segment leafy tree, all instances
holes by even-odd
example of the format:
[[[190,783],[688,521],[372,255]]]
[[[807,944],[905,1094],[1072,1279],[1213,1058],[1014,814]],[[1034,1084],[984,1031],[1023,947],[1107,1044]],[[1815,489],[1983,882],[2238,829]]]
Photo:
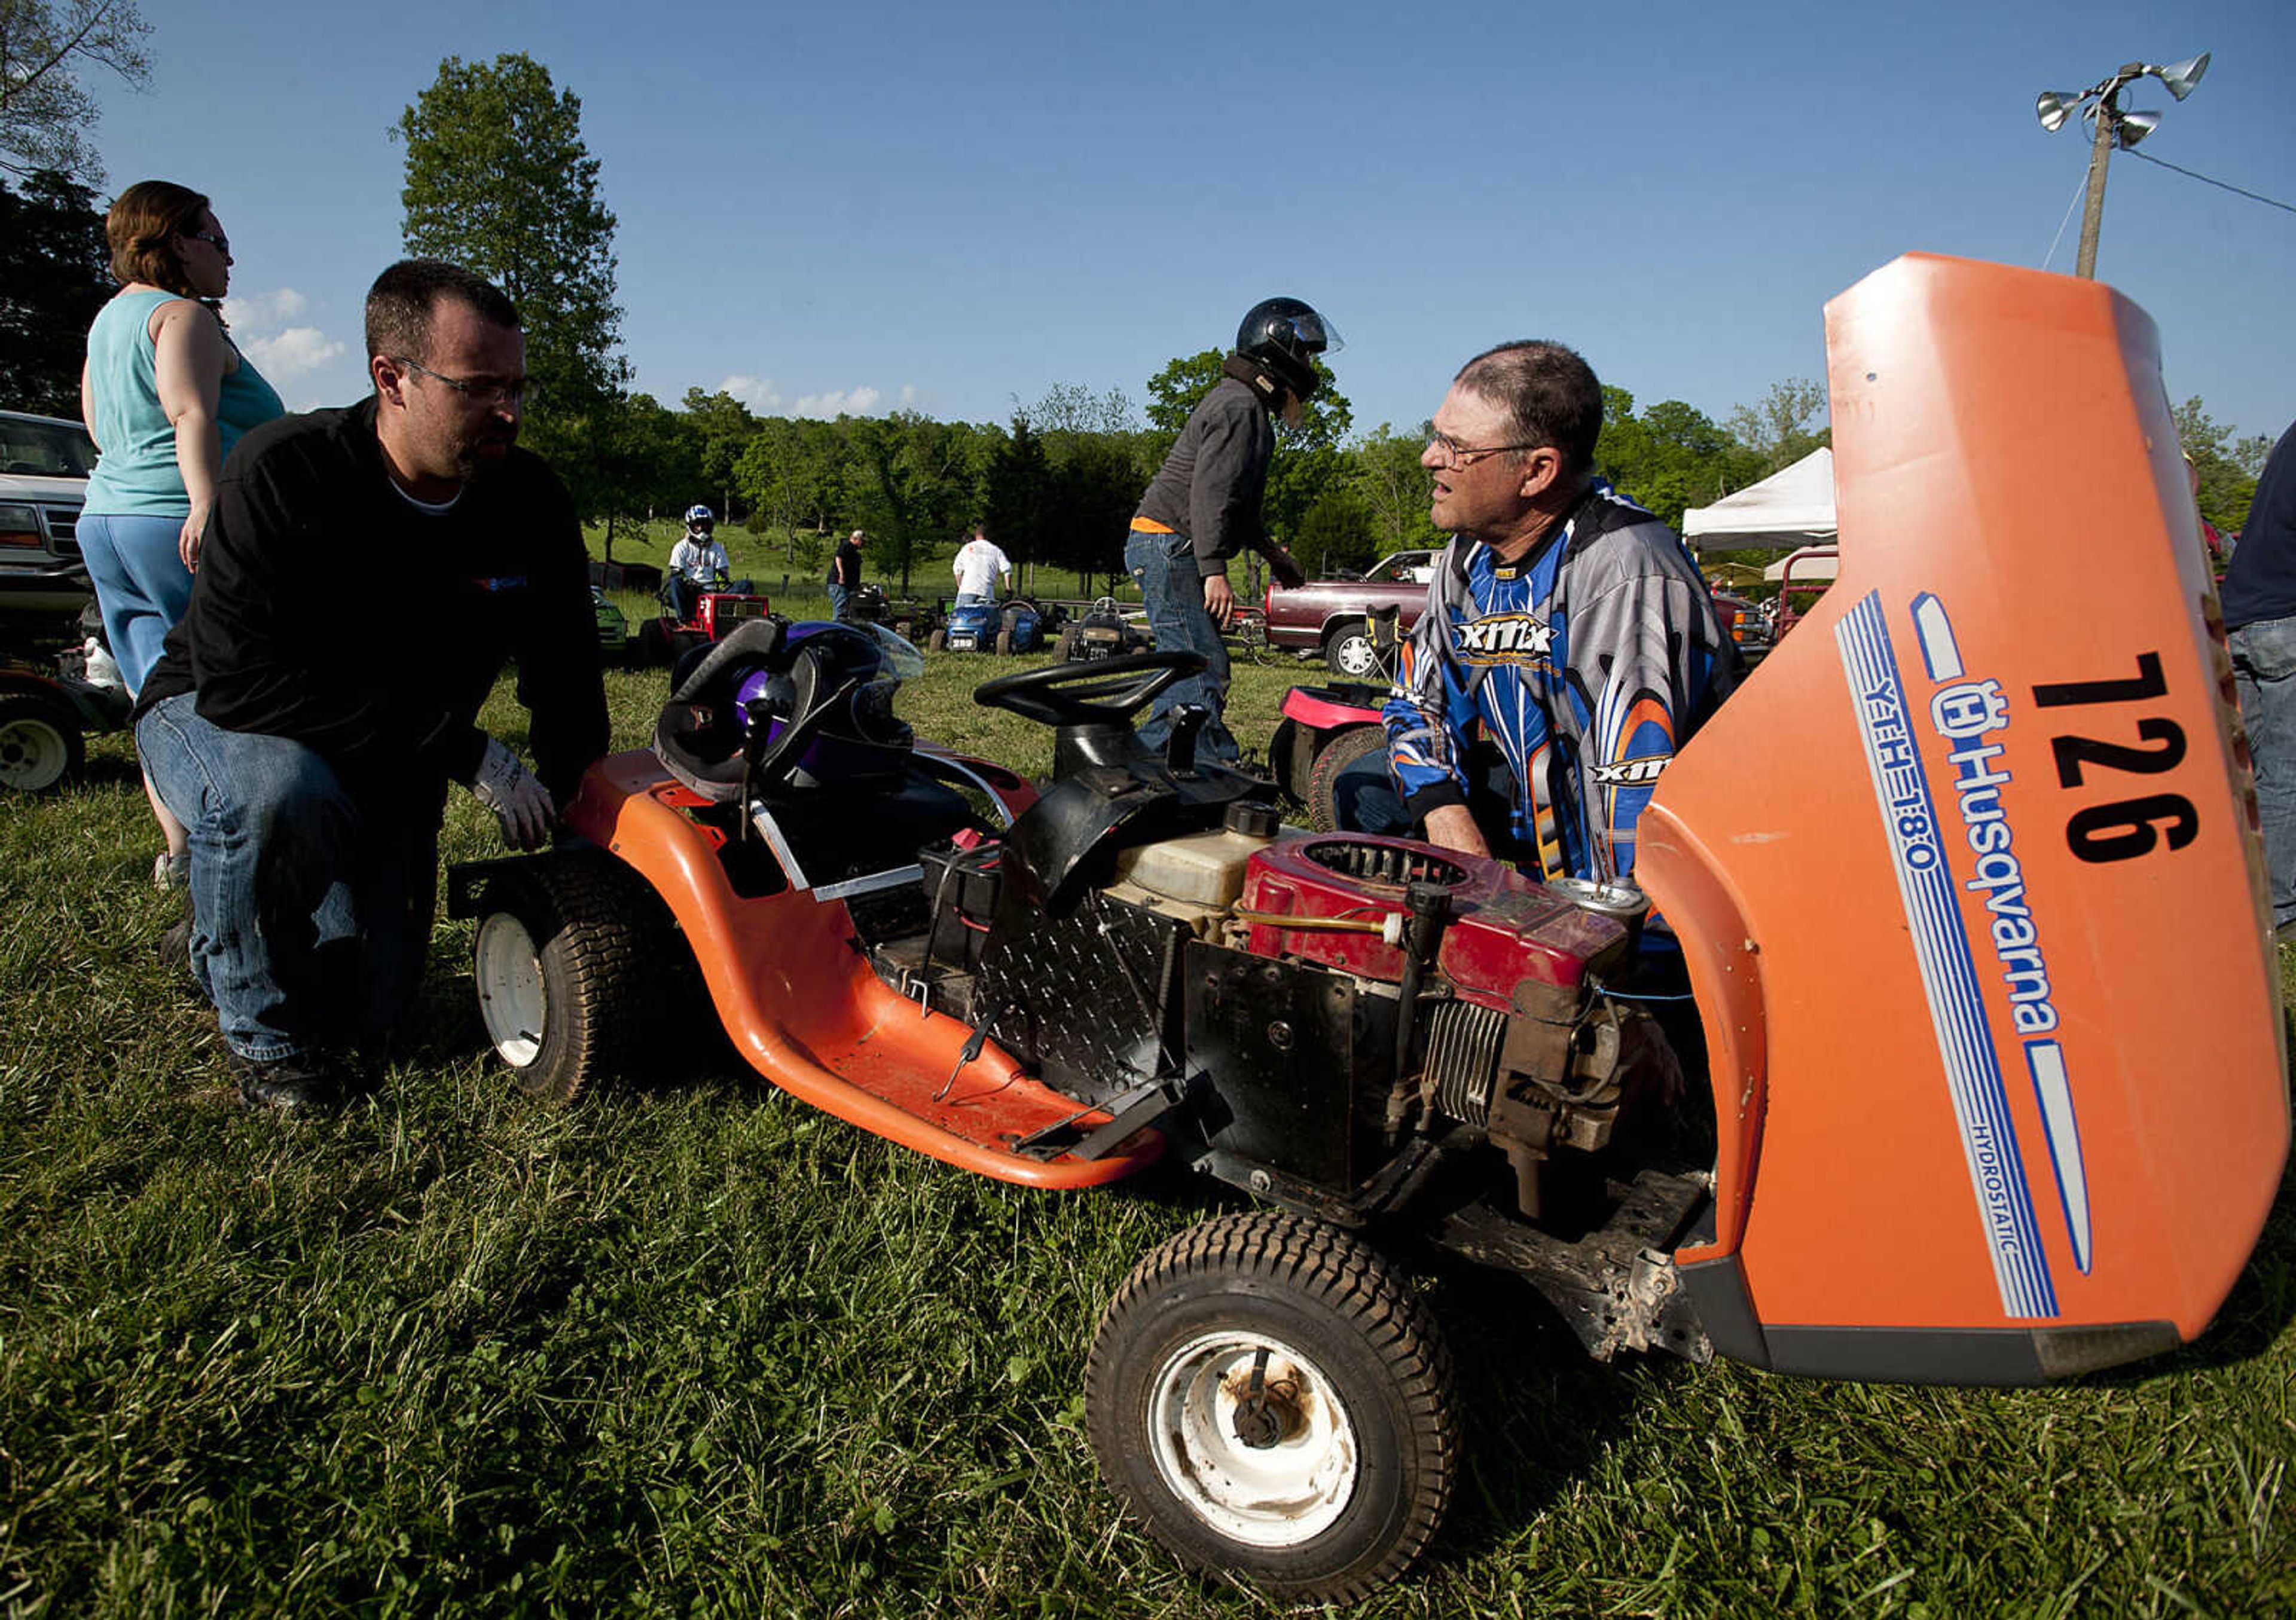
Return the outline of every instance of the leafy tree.
[[[618,525],[644,536],[648,521],[660,511],[682,511],[701,480],[699,446],[680,416],[644,393],[610,400],[586,421],[586,437],[599,504],[591,515],[604,521],[604,557],[610,561]]]
[[[1678,531],[1685,507],[1709,503],[1763,476],[1765,457],[1738,443],[1732,434],[1693,406],[1677,400],[1661,401],[1636,417],[1632,395],[1621,389],[1604,386],[1604,425],[1596,446],[1596,470],[1620,492],[1641,503]]]
[[[964,424],[943,424],[917,413],[904,411],[884,419],[840,417],[837,426],[846,434],[853,497],[869,532],[869,546],[885,572],[898,574],[902,593],[908,593],[913,565],[930,557],[939,536],[951,536],[970,519],[977,504],[982,443],[977,432]]]
[[[799,543],[796,532],[801,523],[816,536],[827,531],[832,517],[847,505],[847,449],[840,425],[807,419],[769,418],[762,421],[734,463],[734,488],[774,525],[790,531],[790,560],[796,560]]]
[[[1368,517],[1374,554],[1436,544],[1443,538],[1430,520],[1431,476],[1420,462],[1432,423],[1423,423],[1416,432],[1398,435],[1385,422],[1349,449],[1347,484]]]
[[[2256,486],[2256,473],[2245,470],[2241,458],[2243,446],[2234,444],[2231,427],[2217,423],[2208,415],[2201,397],[2195,395],[2175,407],[2172,413],[2183,450],[2201,474],[2197,501],[2202,516],[2221,530],[2235,533],[2244,528]],[[2260,472],[2263,456],[2255,455],[2256,472]]]
[[[698,387],[690,387],[683,400],[684,423],[694,444],[701,483],[719,495],[721,518],[729,523],[734,520],[734,470],[742,454],[760,427],[746,405],[723,391],[707,395]]]
[[[1037,404],[1022,411],[1038,433],[1079,433],[1123,434],[1136,430],[1137,423],[1131,402],[1120,389],[1113,389],[1104,395],[1095,397],[1078,384],[1054,383]]]
[[[102,168],[84,138],[98,116],[94,99],[80,80],[82,70],[102,67],[139,88],[149,81],[149,61],[141,44],[151,30],[132,0],[0,0],[0,168],[23,176],[47,168],[94,184],[102,181]]]
[[[1312,575],[1328,574],[1342,569],[1359,569],[1373,560],[1378,542],[1374,511],[1349,483],[1341,483],[1324,490],[1304,512],[1290,544],[1299,562]]]
[[[20,409],[78,418],[79,375],[88,327],[112,291],[102,220],[86,188],[55,170],[40,170],[17,191],[0,179],[0,398]]]
[[[1050,549],[1046,513],[1053,474],[1048,452],[1025,412],[1015,412],[1009,433],[994,446],[982,482],[983,519],[993,538],[1017,561],[1028,566],[1046,558]]]
[[[1804,379],[1790,379],[1773,383],[1756,406],[1736,405],[1725,420],[1728,430],[1759,459],[1755,478],[1766,477],[1799,460],[1830,441],[1830,430],[1813,430],[1809,424],[1827,405],[1824,385]]]
[[[598,160],[589,155],[581,135],[579,98],[556,89],[546,69],[523,53],[506,53],[487,65],[445,58],[436,80],[405,110],[391,134],[406,146],[403,230],[409,252],[456,261],[492,279],[517,303],[525,324],[528,370],[537,394],[528,413],[527,441],[554,461],[586,516],[628,505],[627,492],[612,487],[611,459],[595,456],[598,437],[612,432],[630,368],[617,350],[620,312],[615,302],[614,217],[600,198]]]

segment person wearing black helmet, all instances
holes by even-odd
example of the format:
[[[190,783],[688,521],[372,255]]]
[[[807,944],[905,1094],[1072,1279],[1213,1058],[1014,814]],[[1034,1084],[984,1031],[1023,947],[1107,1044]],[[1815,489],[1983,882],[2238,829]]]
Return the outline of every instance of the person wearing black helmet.
[[[1236,601],[1226,571],[1228,561],[1247,547],[1262,551],[1280,581],[1296,585],[1305,576],[1288,551],[1267,539],[1260,506],[1274,444],[1273,413],[1296,424],[1302,405],[1318,386],[1313,356],[1341,348],[1337,331],[1312,307],[1296,299],[1274,298],[1255,305],[1243,319],[1220,381],[1199,402],[1132,519],[1125,563],[1142,590],[1158,650],[1198,650],[1208,659],[1206,670],[1167,689],[1138,731],[1143,741],[1160,749],[1170,735],[1172,710],[1185,703],[1210,710],[1197,747],[1211,757],[1233,762],[1240,750],[1222,718],[1229,667],[1220,633],[1233,622]]]

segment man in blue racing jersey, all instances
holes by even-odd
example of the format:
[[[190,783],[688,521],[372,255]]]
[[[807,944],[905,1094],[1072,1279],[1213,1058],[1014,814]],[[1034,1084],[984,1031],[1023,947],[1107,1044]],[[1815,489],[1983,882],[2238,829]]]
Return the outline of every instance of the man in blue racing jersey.
[[[1469,804],[1487,790],[1487,772],[1470,758],[1477,739],[1493,743],[1513,781],[1504,783],[1508,824],[1501,852],[1534,877],[1631,880],[1636,822],[1668,762],[1739,680],[1742,664],[1715,612],[1706,584],[1675,534],[1646,511],[1618,496],[1591,470],[1603,405],[1597,379],[1579,355],[1556,343],[1521,341],[1486,351],[1460,370],[1435,417],[1422,462],[1433,475],[1431,520],[1454,535],[1430,586],[1429,605],[1406,645],[1384,717],[1392,778],[1406,813],[1431,842],[1476,855],[1493,851]]]

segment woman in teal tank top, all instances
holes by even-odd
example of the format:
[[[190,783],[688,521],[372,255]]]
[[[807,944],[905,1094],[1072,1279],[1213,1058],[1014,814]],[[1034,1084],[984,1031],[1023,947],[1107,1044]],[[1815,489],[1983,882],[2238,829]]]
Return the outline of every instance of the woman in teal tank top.
[[[160,656],[165,635],[186,609],[202,532],[229,449],[248,429],[283,413],[279,396],[229,340],[217,308],[227,288],[232,260],[227,239],[204,196],[171,182],[145,180],[122,191],[105,217],[111,270],[123,285],[91,326],[81,389],[83,418],[101,453],[78,532],[112,653],[131,691],[137,690]],[[181,884],[185,847],[184,829],[153,796],[152,806],[168,842],[153,874],[164,888]]]

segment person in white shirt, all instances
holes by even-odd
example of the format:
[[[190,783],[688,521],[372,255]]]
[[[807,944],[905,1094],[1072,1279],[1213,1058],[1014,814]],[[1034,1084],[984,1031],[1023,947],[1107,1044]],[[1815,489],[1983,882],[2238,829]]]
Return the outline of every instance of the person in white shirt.
[[[952,569],[956,581],[956,604],[962,606],[994,602],[999,577],[1009,582],[1013,571],[1011,560],[1003,551],[987,537],[985,527],[975,525],[967,542],[955,553]]]
[[[692,619],[699,593],[730,577],[730,560],[724,545],[714,536],[714,515],[706,505],[695,504],[685,512],[685,532],[670,553],[668,586],[671,612],[681,623]]]

